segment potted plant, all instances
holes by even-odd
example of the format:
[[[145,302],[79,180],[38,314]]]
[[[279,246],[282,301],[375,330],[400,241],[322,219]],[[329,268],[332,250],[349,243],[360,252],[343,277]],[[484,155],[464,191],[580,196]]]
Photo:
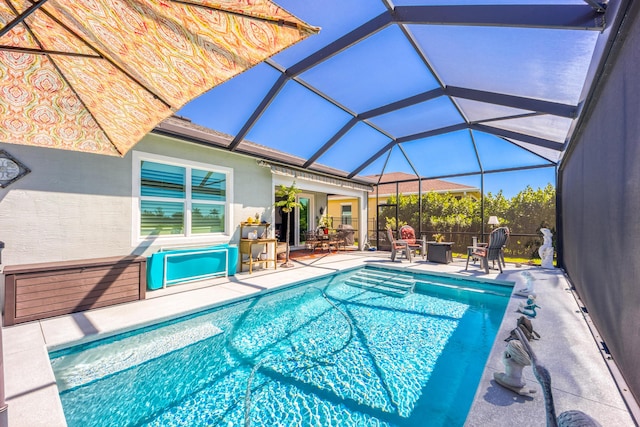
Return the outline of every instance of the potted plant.
[[[333,227],[333,219],[329,216],[328,215],[322,217],[319,223],[319,227],[323,228],[324,232],[324,234],[328,234],[329,230],[329,229]]]
[[[302,207],[300,203],[296,201],[297,195],[301,190],[296,187],[294,181],[291,186],[287,187],[284,185],[280,185],[276,190],[275,196],[283,199],[275,202],[275,206],[281,208],[283,212],[290,214],[294,208]],[[293,267],[293,263],[290,262],[289,257],[289,243],[287,240],[286,261],[280,267]],[[291,215],[288,215],[286,234],[286,238],[288,241],[290,234]]]

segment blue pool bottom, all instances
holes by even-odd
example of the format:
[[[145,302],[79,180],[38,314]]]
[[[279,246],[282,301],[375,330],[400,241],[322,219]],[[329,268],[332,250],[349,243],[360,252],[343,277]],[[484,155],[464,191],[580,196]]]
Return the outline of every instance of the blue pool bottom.
[[[428,285],[432,278],[423,280],[418,292],[399,298],[343,284],[355,272],[348,272],[233,304],[202,315],[130,335],[53,354],[52,364],[56,373],[66,417],[70,426],[144,425],[155,426],[245,425],[392,426],[459,426],[463,425],[510,294],[511,288],[466,283],[465,287]],[[152,350],[154,340],[165,350]]]

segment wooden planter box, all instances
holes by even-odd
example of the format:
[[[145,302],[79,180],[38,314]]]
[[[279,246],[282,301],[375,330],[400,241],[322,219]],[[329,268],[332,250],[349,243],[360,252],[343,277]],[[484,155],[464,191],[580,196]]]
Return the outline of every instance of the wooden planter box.
[[[20,323],[127,302],[144,299],[146,286],[146,257],[128,256],[62,262],[9,266],[4,269],[5,281],[4,325],[8,326]]]

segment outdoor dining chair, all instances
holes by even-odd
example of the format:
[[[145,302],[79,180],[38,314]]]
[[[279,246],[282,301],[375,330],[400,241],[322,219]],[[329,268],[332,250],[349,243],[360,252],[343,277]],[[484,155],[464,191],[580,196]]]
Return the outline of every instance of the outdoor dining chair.
[[[305,244],[306,248],[313,253],[317,248],[322,246],[322,240],[318,232],[313,230],[305,231]]]
[[[410,252],[415,254],[416,250],[422,250],[422,256],[424,256],[423,246],[421,242],[417,241],[414,229],[408,225],[403,225],[399,231],[401,240],[405,241],[408,245]]]
[[[509,235],[509,229],[506,227],[500,227],[493,230],[490,235],[488,244],[481,244],[469,248],[468,253],[465,270],[468,270],[469,260],[472,258],[480,260],[482,266],[487,274],[489,273],[489,260],[495,263],[496,259],[501,274],[503,272],[502,268],[506,265],[504,258],[504,248],[507,242]]]
[[[386,232],[387,230],[387,238],[391,246],[391,261],[395,261],[396,257],[399,252],[404,254],[407,259],[411,259],[410,251],[407,243],[401,240],[396,240],[390,227],[387,227]]]
[[[415,237],[412,243],[404,239],[398,239],[394,238],[393,233],[390,227],[387,227],[387,237],[391,245],[391,260],[394,261],[398,253],[404,253],[406,259],[412,262],[412,252],[416,249],[422,245],[415,245]],[[402,238],[402,227],[401,229],[400,234]]]

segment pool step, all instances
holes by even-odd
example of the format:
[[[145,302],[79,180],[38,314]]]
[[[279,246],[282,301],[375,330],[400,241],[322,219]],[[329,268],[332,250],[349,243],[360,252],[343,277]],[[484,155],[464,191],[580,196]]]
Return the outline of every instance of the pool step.
[[[180,350],[204,340],[223,334],[222,330],[211,322],[204,322],[197,318],[169,325],[86,349],[80,352],[73,352],[52,359],[51,363],[56,379],[57,387],[60,392],[79,387],[143,364],[166,355],[172,352]]]
[[[358,272],[345,281],[346,284],[393,296],[403,297],[412,292],[415,286],[415,279],[409,275],[378,271],[375,272],[364,270]]]
[[[378,280],[390,280],[395,283],[402,284],[411,284],[415,283],[415,278],[411,275],[391,272],[381,271],[376,271],[362,270],[357,272],[355,276],[360,277],[365,279]]]

